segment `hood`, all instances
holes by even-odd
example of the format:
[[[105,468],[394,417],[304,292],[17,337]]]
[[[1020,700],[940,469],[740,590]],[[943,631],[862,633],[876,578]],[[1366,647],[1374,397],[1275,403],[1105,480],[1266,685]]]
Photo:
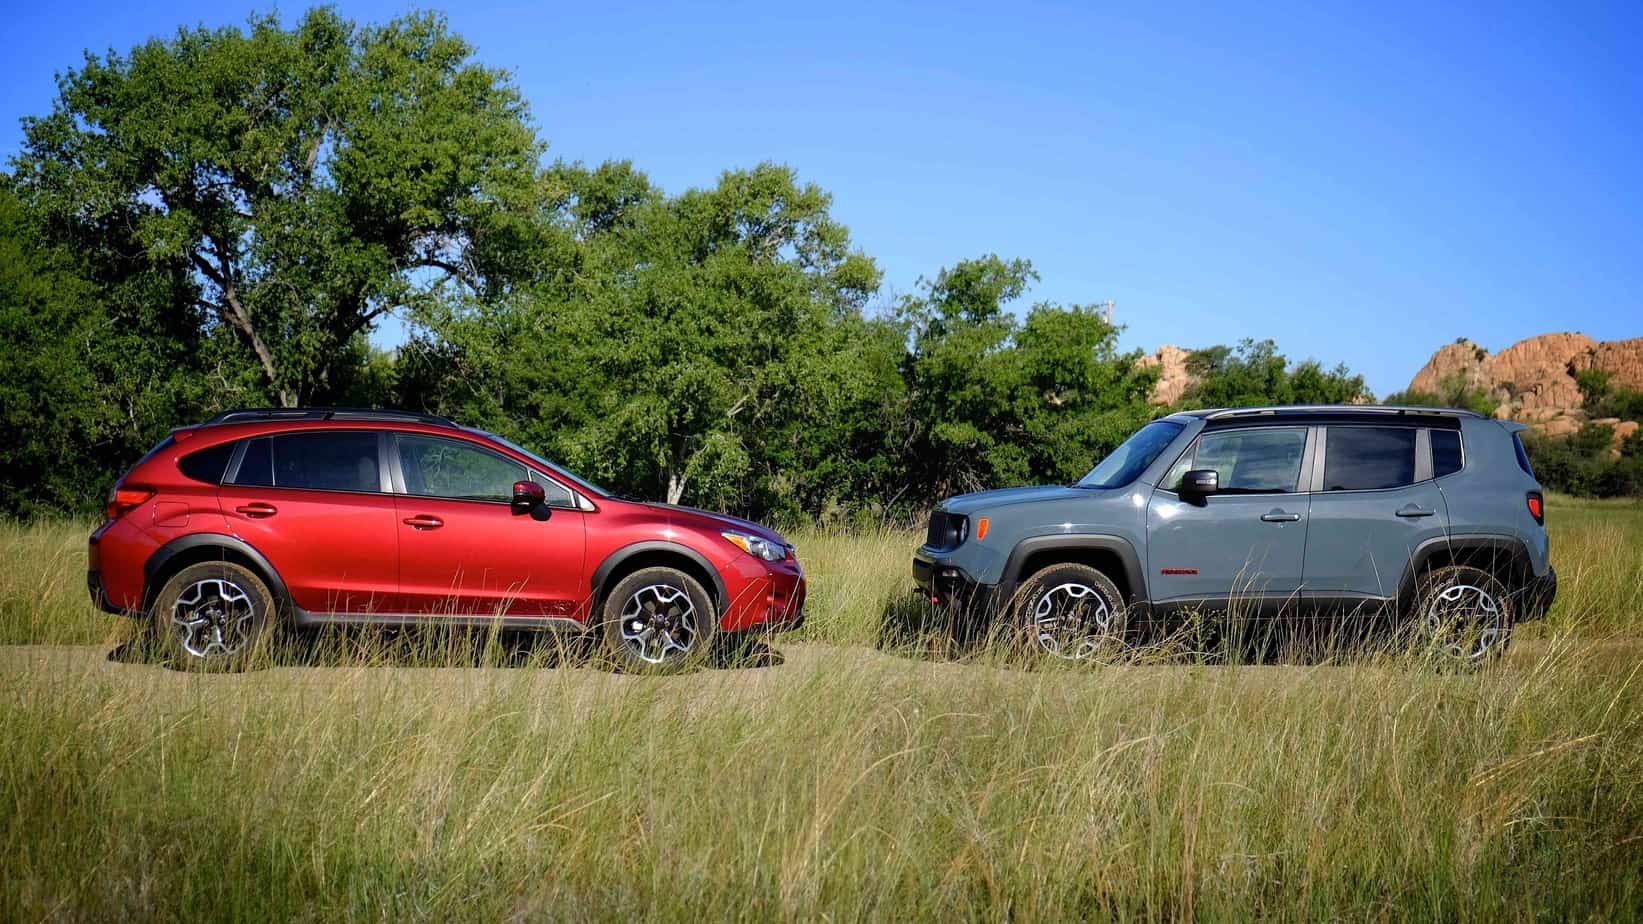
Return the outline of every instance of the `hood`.
[[[718,529],[732,529],[753,535],[780,544],[786,544],[786,540],[774,530],[754,522],[724,514],[678,505],[646,501],[637,503],[641,506],[667,514],[694,519],[711,521]]]
[[[953,513],[966,514],[1016,504],[1075,499],[1085,499],[1102,492],[1094,490],[1055,485],[1048,485],[990,490],[961,495],[950,498],[940,504],[938,508]]]

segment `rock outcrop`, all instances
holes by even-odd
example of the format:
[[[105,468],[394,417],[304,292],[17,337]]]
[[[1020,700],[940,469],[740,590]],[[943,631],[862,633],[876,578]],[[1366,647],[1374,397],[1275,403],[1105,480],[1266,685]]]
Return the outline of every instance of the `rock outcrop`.
[[[1137,364],[1143,368],[1160,367],[1160,377],[1153,387],[1151,401],[1157,404],[1170,404],[1179,400],[1193,379],[1186,369],[1186,361],[1190,351],[1168,344],[1159,347],[1152,355],[1142,357]]]
[[[1613,386],[1643,390],[1643,338],[1601,343],[1581,333],[1549,333],[1523,340],[1493,355],[1472,341],[1463,339],[1440,348],[1416,374],[1408,390],[1443,397],[1463,388],[1483,392],[1499,404],[1495,417],[1522,420],[1550,436],[1566,436],[1588,421],[1575,374],[1587,368],[1610,370]],[[1637,422],[1614,420],[1595,421],[1614,426],[1616,445],[1637,428]]]

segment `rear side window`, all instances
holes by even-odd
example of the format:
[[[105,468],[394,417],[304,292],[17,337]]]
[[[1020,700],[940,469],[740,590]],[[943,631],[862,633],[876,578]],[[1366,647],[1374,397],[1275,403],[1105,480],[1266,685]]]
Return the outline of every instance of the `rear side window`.
[[[179,471],[191,479],[211,484],[220,484],[224,477],[227,466],[236,444],[232,441],[184,455],[178,462]]]
[[[1398,487],[1414,483],[1416,430],[1411,428],[1367,427],[1330,427],[1327,433],[1324,474],[1324,491],[1372,490]]]
[[[1440,477],[1460,471],[1463,464],[1460,433],[1458,431],[1446,430],[1431,430],[1430,434],[1433,470],[1433,477]]]
[[[1513,433],[1512,438],[1515,454],[1519,465],[1524,472],[1532,477],[1535,477],[1529,457],[1523,444],[1519,433]]]
[[[364,492],[381,492],[377,433],[369,431],[338,430],[288,434],[250,440],[233,482],[238,485]]]

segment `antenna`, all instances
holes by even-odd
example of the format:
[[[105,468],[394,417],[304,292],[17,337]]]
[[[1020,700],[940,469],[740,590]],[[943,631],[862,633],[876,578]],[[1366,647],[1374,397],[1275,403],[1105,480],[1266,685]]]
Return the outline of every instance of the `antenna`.
[[[1105,310],[1105,321],[1109,326],[1113,326],[1114,322],[1114,313],[1115,301],[1110,299],[1102,303]]]

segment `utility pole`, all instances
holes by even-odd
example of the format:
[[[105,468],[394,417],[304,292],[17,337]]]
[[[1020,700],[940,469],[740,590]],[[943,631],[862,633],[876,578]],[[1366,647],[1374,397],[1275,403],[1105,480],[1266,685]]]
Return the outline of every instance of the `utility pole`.
[[[1102,303],[1105,310],[1105,321],[1109,326],[1113,326],[1114,322],[1114,313],[1115,301],[1110,299]]]

